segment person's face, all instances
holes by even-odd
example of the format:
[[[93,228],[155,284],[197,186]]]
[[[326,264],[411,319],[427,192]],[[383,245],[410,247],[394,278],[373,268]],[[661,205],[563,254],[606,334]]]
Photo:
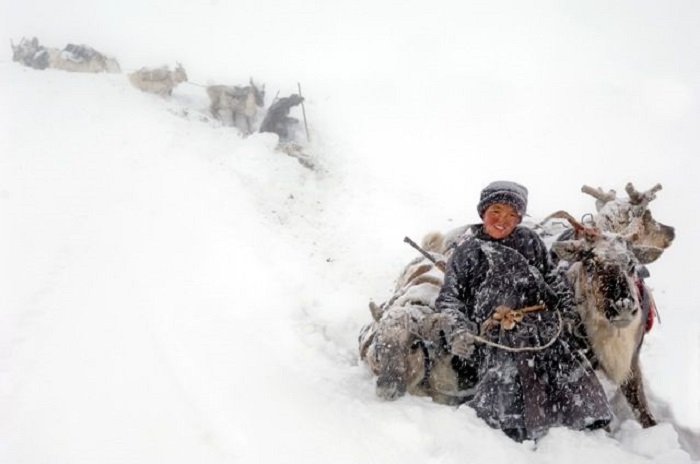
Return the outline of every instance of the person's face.
[[[504,203],[492,203],[485,211],[483,219],[484,229],[489,236],[495,239],[501,239],[510,235],[519,223],[521,219],[512,205]]]

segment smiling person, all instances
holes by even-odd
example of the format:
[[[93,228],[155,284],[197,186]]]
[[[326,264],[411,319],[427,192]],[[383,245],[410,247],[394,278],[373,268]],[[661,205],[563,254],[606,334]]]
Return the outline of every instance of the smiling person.
[[[482,223],[469,226],[459,239],[447,264],[444,283],[436,302],[436,308],[443,319],[441,336],[446,348],[453,353],[452,365],[460,378],[460,387],[474,393],[467,402],[486,423],[518,441],[540,438],[552,427],[564,426],[576,429],[594,429],[606,426],[611,418],[605,394],[590,365],[578,351],[583,348],[581,339],[570,329],[581,322],[573,304],[571,291],[563,276],[552,264],[545,244],[533,230],[520,225],[527,208],[528,190],[520,184],[509,181],[495,181],[483,189],[477,207]]]

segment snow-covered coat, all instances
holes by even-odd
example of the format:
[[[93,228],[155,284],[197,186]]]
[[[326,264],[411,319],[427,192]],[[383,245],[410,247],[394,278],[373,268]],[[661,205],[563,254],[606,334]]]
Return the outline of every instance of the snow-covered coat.
[[[539,351],[513,352],[479,343],[471,357],[459,360],[473,371],[476,382],[474,396],[468,403],[490,426],[506,430],[516,430],[519,437],[532,439],[543,435],[549,427],[564,426],[576,429],[600,427],[608,423],[611,417],[604,391],[587,361],[577,353],[577,339],[568,328],[576,325],[579,320],[568,284],[552,265],[544,242],[530,229],[519,226],[508,237],[498,240],[487,235],[480,224],[470,228],[465,238],[457,246],[447,265],[444,285],[436,302],[437,310],[448,315],[453,327],[478,331],[483,338],[511,348],[541,347],[556,338],[552,345]],[[546,304],[545,310],[528,313],[512,330],[504,330],[497,324],[488,329],[479,329],[499,305],[517,309],[540,304]]]

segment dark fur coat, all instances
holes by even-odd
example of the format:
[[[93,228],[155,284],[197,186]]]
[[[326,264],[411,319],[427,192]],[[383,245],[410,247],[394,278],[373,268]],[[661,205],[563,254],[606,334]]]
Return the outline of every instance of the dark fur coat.
[[[498,240],[489,237],[478,224],[472,227],[466,237],[457,246],[448,263],[444,285],[436,302],[437,310],[449,316],[455,329],[466,328],[486,339],[511,348],[541,347],[556,338],[552,345],[539,351],[513,352],[478,343],[472,357],[456,359],[453,365],[473,384],[474,396],[467,404],[476,410],[477,414],[493,427],[512,432],[520,439],[532,439],[543,435],[550,427],[563,426],[578,429],[601,427],[608,423],[611,417],[604,392],[590,365],[579,352],[580,344],[570,329],[580,323],[568,284],[552,265],[544,243],[532,230],[519,226],[506,238]],[[502,305],[515,309],[536,305],[544,302],[546,309],[529,313],[510,331],[498,325],[481,329],[497,307]]]

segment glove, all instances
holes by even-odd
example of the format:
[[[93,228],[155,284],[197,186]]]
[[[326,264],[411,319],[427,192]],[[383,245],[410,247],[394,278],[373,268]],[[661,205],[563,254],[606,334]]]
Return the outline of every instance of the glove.
[[[452,336],[449,342],[451,353],[462,358],[470,358],[474,352],[475,348],[475,340],[474,336],[471,332],[464,330],[466,331],[459,331]]]

